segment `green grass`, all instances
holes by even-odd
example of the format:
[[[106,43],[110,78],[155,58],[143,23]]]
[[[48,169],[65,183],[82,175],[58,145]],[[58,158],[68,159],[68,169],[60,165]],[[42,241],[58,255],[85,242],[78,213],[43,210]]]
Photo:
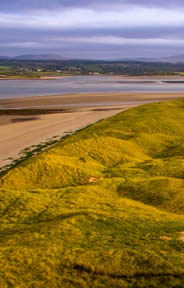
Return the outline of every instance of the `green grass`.
[[[31,158],[28,157],[18,165],[3,174],[0,181],[0,213],[1,217],[0,240],[0,287],[38,288],[43,287],[85,288],[128,287],[144,288],[151,287],[184,287],[184,243],[182,239],[184,228],[184,134],[183,126],[184,119],[184,99],[141,106],[121,113],[88,127],[61,141],[52,147]]]
[[[3,70],[12,70],[12,67],[10,66],[4,66],[0,65],[0,71]]]

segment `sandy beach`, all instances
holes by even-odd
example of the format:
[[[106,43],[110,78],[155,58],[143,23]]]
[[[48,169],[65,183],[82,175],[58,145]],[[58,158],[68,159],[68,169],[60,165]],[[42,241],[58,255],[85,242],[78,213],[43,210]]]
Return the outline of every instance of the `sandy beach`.
[[[129,92],[106,92],[102,93],[92,93],[94,94],[86,93],[76,94],[54,95],[34,97],[26,97],[16,98],[0,99],[0,108],[19,108],[23,109],[30,108],[28,109],[35,108],[72,108],[81,107],[114,106],[123,106],[127,104],[140,104],[136,102],[145,103],[149,103],[147,102],[166,100],[179,98],[184,97],[184,93],[154,93],[156,92],[151,93],[133,92],[129,93]]]
[[[61,136],[65,134],[65,132],[74,131],[89,124],[93,123],[99,120],[113,115],[123,110],[123,108],[111,109],[105,108],[108,109],[104,111],[99,108],[99,111],[94,111],[90,109],[79,109],[75,111],[67,113],[46,114],[38,116],[36,120],[25,121],[21,122],[11,123],[10,121],[16,117],[14,116],[0,116],[2,119],[0,123],[5,125],[0,125],[0,132],[1,136],[0,141],[0,166],[3,166],[9,163],[9,161],[5,159],[11,157],[15,158],[22,149],[44,142],[54,136]],[[25,118],[25,116],[19,116],[19,119]]]
[[[74,131],[82,127],[113,115],[119,112],[141,104],[184,97],[184,93],[179,93],[175,94],[171,93],[117,93],[98,93],[94,94],[85,94],[59,95],[34,97],[7,99],[0,100],[0,108],[8,110],[1,110],[0,121],[0,166],[4,166],[10,162],[6,159],[10,157],[16,158],[20,151],[27,147],[38,144],[52,138],[54,136],[61,136],[70,131]],[[19,108],[33,112],[22,115],[22,110],[16,110]],[[44,111],[34,114],[34,109],[44,109]],[[16,109],[12,111],[8,109]]]

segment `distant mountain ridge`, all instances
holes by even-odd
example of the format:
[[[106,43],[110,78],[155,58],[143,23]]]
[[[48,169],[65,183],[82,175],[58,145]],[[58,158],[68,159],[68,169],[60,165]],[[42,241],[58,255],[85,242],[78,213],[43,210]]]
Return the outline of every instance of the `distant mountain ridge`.
[[[176,63],[184,63],[184,54],[180,55],[177,55],[165,58],[164,57],[165,62]]]
[[[174,63],[172,64],[180,63],[184,63],[184,54],[180,54],[182,55],[177,55],[166,57],[152,58],[140,57],[136,57],[134,58],[130,57],[118,58],[120,59],[115,58],[110,60],[102,60],[100,61],[115,62],[113,61],[118,62],[130,61],[147,62]],[[54,60],[73,60],[70,58],[64,57],[60,55],[56,54],[50,54],[28,54],[11,57],[7,56],[0,56],[0,60],[36,60],[47,60],[45,61]],[[95,61],[97,60],[85,59],[79,59],[82,60]]]
[[[150,62],[165,63],[174,63],[172,64],[180,63],[184,63],[184,55],[175,55],[177,56],[172,56],[161,58],[146,58],[142,57],[132,58],[128,57],[130,58],[121,58],[114,61],[121,61],[119,62],[128,61],[134,61],[152,63]]]
[[[29,54],[25,55],[22,55],[15,57],[15,59],[20,60],[65,60],[66,58],[56,54],[40,54],[36,55]]]
[[[172,56],[161,58],[145,58],[143,57],[131,59],[134,61],[149,62],[163,62],[165,63],[166,62],[175,64],[173,63],[184,63],[184,55],[174,55],[176,56]]]
[[[12,57],[4,56],[0,56],[0,60],[12,59],[10,58]]]

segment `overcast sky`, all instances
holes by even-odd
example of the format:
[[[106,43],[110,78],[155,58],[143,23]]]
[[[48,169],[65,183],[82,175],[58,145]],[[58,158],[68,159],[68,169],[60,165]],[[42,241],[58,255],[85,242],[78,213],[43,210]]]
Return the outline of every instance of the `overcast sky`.
[[[64,57],[75,58],[97,58],[110,59],[130,57],[163,57],[173,55],[184,54],[184,0],[30,0],[0,0],[0,55],[3,56],[7,55],[12,56],[23,54],[58,54]]]

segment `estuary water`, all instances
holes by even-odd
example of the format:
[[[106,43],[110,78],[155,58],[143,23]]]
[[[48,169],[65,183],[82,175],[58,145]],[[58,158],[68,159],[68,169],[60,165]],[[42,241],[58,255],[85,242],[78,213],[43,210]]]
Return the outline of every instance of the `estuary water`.
[[[173,92],[175,93],[184,92],[184,81],[178,80],[170,80],[160,78],[155,80],[147,80],[141,79],[141,80],[112,76],[71,76],[60,79],[50,80],[0,80],[0,99],[14,98],[21,97],[40,96],[60,94],[69,94],[86,93],[109,92]]]

